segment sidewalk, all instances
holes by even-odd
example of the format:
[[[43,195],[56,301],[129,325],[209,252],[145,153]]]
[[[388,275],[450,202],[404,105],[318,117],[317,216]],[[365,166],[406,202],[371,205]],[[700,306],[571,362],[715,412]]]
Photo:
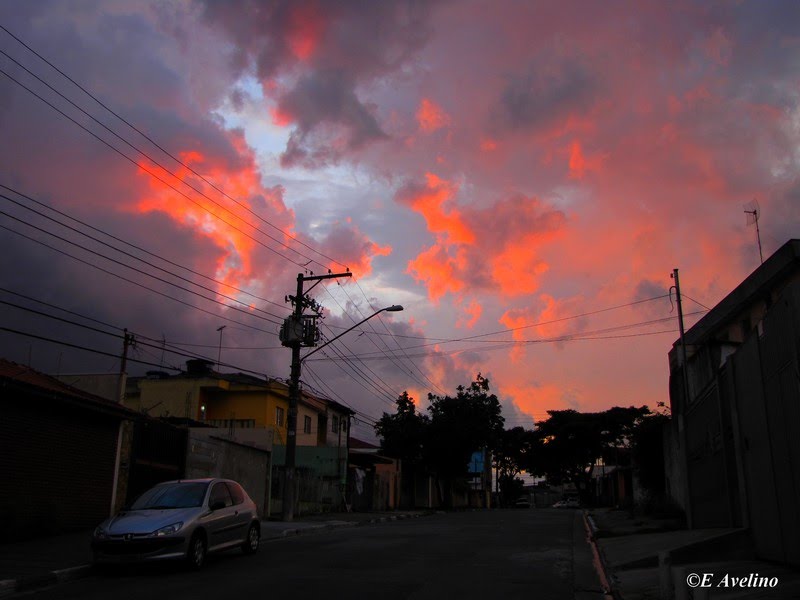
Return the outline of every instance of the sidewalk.
[[[90,542],[91,530],[13,543],[0,544],[0,598],[19,592],[87,576],[91,572],[90,561]],[[303,516],[292,522],[262,520],[262,541],[277,539],[298,535],[317,533],[333,529],[385,522],[422,516],[431,513],[426,511],[405,511],[401,512],[331,513]]]
[[[800,598],[800,572],[783,565],[769,563],[755,559],[748,531],[740,529],[676,529],[677,522],[641,517],[634,518],[628,512],[608,509],[597,509],[589,512],[589,519],[602,563],[616,598],[623,600],[676,600],[723,598],[749,600]],[[705,574],[711,574],[705,579],[710,587],[691,587],[688,582],[693,583]],[[755,575],[744,588],[734,582],[733,577],[738,582],[752,574]],[[777,578],[777,584],[772,588],[763,580]],[[758,580],[763,584],[760,588],[752,587]]]

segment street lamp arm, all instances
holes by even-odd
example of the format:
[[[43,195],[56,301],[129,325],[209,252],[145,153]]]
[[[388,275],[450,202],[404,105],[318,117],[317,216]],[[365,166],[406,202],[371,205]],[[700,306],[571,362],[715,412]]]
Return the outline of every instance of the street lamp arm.
[[[403,310],[403,306],[399,305],[393,305],[379,310],[365,318],[351,327],[316,348],[301,358],[301,362],[308,358],[312,355],[340,338],[351,331],[382,312],[386,311],[391,312],[398,312]]]

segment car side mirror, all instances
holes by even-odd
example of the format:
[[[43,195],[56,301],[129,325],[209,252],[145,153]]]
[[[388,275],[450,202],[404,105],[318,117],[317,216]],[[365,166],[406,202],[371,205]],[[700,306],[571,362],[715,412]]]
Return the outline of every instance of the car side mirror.
[[[210,505],[210,510],[213,511],[219,510],[225,508],[225,505],[226,506],[224,501],[216,501]]]

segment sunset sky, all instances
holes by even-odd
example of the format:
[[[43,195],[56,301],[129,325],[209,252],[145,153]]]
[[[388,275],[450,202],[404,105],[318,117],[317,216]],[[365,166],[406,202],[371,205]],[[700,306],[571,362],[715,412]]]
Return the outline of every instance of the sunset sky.
[[[119,368],[120,339],[38,314],[45,313],[118,335],[125,326],[142,342],[132,352],[131,374],[184,363],[172,350],[198,354],[271,377],[289,377],[290,350],[281,347],[277,333],[299,272],[351,271],[354,277],[318,285],[312,294],[325,309],[322,333],[328,340],[381,307],[402,303],[405,312],[385,313],[314,356],[303,368],[304,384],[359,410],[361,437],[404,389],[425,409],[427,392],[450,393],[482,372],[503,404],[507,425],[531,425],[550,409],[595,410],[668,401],[668,351],[678,335],[670,272],[679,267],[687,324],[692,324],[760,264],[755,230],[744,211],[758,205],[764,257],[800,233],[800,6],[797,2],[239,1],[44,1],[0,3],[0,228],[0,326],[30,335],[0,331],[0,355],[49,373],[113,372]],[[106,352],[95,354],[29,336],[58,340]]]

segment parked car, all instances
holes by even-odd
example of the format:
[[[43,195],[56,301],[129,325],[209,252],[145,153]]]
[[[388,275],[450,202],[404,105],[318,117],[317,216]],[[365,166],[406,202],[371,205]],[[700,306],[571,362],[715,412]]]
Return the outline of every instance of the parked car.
[[[257,552],[260,541],[260,521],[255,504],[239,483],[224,479],[199,479],[163,482],[140,495],[128,508],[100,524],[94,531],[91,544],[94,564],[101,564],[182,559],[192,568],[199,569],[205,565],[207,554],[238,547],[247,555]]]
[[[570,497],[572,498],[567,498],[557,502],[553,504],[552,508],[580,508],[580,503],[578,498]]]
[[[531,508],[530,498],[524,496],[522,497],[521,497],[515,502],[514,507],[517,508]]]

